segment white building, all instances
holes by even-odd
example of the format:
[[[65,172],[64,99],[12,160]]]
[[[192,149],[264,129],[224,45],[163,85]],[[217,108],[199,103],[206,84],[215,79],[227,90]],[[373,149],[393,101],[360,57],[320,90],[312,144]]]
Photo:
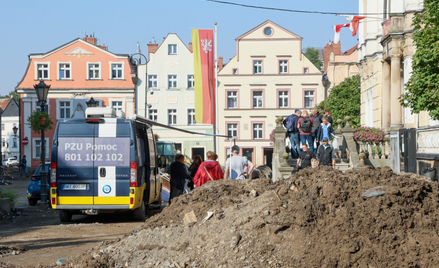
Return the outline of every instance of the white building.
[[[145,65],[139,65],[137,71],[139,78],[137,85],[137,113],[157,122],[197,132],[206,133],[213,133],[213,125],[201,124],[197,124],[194,119],[194,109],[195,105],[194,90],[194,73],[192,47],[190,42],[188,48],[176,34],[170,33],[163,41],[160,45],[155,43],[148,44],[148,58],[147,69],[145,72]],[[171,141],[176,143],[177,150],[190,157],[197,155],[201,155],[204,159],[207,151],[214,151],[213,138],[208,136],[193,135],[166,129],[155,128],[155,133],[159,135],[159,141]],[[145,74],[147,77],[147,83],[145,83]]]
[[[1,131],[2,161],[10,157],[17,157],[19,160],[19,134],[20,136],[19,127],[19,108],[17,102],[12,97],[7,99],[0,99],[0,106],[3,111],[1,118]],[[15,126],[18,129],[16,135],[13,130]]]

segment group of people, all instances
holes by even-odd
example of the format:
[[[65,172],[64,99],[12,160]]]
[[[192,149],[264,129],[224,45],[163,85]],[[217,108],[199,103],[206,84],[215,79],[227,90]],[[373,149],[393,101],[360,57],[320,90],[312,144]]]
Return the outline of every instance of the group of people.
[[[318,112],[317,108],[313,108],[310,116],[307,110],[303,111],[296,109],[294,113],[284,119],[283,124],[287,131],[290,142],[291,157],[297,160],[297,164],[300,168],[320,166],[331,166],[335,169],[335,152],[333,147],[329,143],[329,142],[335,134],[332,125],[333,120],[328,110],[325,110],[323,116]],[[302,144],[302,148],[300,148],[300,143]],[[313,146],[315,142],[316,147]]]
[[[206,155],[207,160],[203,162],[201,156],[197,155],[193,157],[193,161],[190,167],[187,170],[184,161],[184,155],[178,153],[175,157],[175,161],[170,164],[170,180],[171,186],[170,197],[170,201],[183,193],[186,181],[188,181],[188,186],[191,190],[208,182],[222,179],[241,180],[245,179],[250,173],[251,175],[254,168],[254,164],[246,158],[239,155],[240,147],[236,145],[232,147],[232,156],[227,159],[224,173],[218,161],[218,155],[212,151],[208,151]]]

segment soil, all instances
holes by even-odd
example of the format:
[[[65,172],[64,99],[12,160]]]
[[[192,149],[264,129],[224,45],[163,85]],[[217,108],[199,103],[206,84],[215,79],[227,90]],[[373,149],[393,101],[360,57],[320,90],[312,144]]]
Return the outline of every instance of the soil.
[[[404,173],[396,175],[389,168],[367,169],[343,172],[323,167],[315,169],[304,169],[284,181],[272,183],[267,179],[239,181],[219,181],[209,182],[188,194],[176,198],[172,204],[145,222],[143,229],[115,242],[102,244],[79,255],[70,257],[61,263],[66,267],[370,267],[437,267],[439,260],[439,233],[438,216],[439,198],[438,184],[417,175]],[[183,224],[184,215],[193,210],[199,222],[188,225]],[[213,217],[201,224],[208,211],[215,211]]]

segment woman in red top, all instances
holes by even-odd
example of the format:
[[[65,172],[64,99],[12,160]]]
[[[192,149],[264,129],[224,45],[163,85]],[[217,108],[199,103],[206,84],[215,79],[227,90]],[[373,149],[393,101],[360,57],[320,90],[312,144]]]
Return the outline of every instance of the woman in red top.
[[[219,164],[216,160],[218,157],[214,152],[210,151],[206,153],[208,161],[207,159],[206,161],[201,163],[199,167],[197,172],[194,177],[194,183],[196,187],[199,187],[205,183],[212,180],[218,180],[223,178],[224,174]]]

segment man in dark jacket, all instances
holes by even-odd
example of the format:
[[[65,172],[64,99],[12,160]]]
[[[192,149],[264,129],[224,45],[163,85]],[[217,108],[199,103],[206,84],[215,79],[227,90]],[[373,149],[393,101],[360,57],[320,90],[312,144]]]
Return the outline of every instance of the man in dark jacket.
[[[290,140],[291,148],[291,157],[294,158],[298,158],[300,151],[299,130],[297,127],[298,121],[300,117],[302,112],[298,109],[296,109],[294,114],[292,114],[283,120],[283,124],[287,130],[287,133]]]
[[[331,135],[334,135],[335,137],[335,133],[333,129],[331,124],[329,123],[327,118],[325,117],[323,117],[322,121],[323,121],[320,125],[317,131],[317,135],[316,138],[317,142],[322,141],[325,137],[329,140],[331,139]]]
[[[319,147],[317,151],[316,158],[317,158],[318,166],[331,166],[331,163],[334,170],[335,168],[335,152],[334,148],[330,145],[328,140],[327,138],[323,138],[322,143]]]
[[[171,181],[170,179],[171,186],[170,197],[169,203],[171,203],[171,200],[176,197],[182,194],[184,189],[185,179],[192,180],[191,176],[187,174],[186,169],[184,165],[184,155],[180,154],[176,154],[175,161],[171,163],[170,170]]]
[[[310,117],[312,118],[314,122],[314,126],[312,128],[312,134],[313,142],[316,141],[316,147],[314,148],[318,148],[320,144],[318,139],[316,140],[318,129],[320,125],[322,122],[322,118],[323,116],[318,112],[317,108],[313,108],[312,111],[312,113]]]

